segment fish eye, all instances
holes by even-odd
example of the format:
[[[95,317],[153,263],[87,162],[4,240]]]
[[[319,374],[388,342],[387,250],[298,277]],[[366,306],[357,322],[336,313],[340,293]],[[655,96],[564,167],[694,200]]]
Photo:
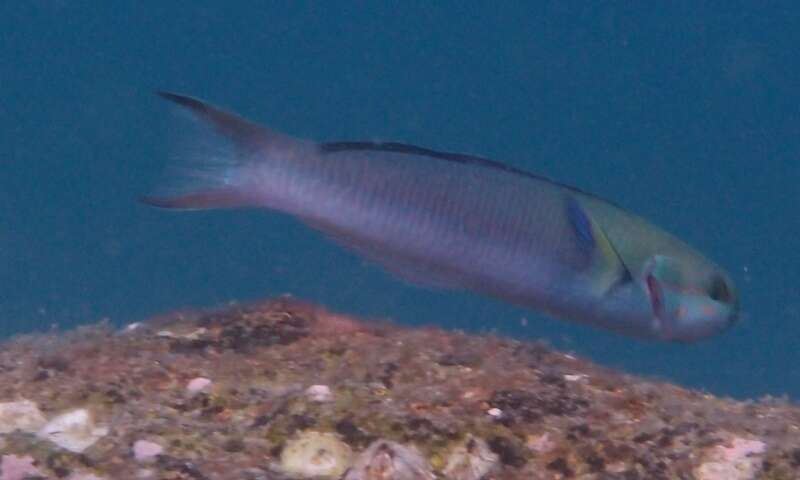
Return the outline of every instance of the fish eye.
[[[721,275],[715,275],[712,279],[710,288],[708,293],[710,298],[715,301],[725,303],[727,304],[732,302],[733,298],[732,291],[727,281]]]

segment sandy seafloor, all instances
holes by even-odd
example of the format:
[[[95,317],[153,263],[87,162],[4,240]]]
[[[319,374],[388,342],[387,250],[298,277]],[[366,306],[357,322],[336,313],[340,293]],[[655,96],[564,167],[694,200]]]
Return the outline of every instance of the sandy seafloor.
[[[359,320],[285,297],[263,302],[211,311],[174,312],[120,329],[104,324],[18,337],[1,345],[0,357],[0,480],[44,478],[89,479],[405,479],[580,479],[584,480],[749,479],[786,480],[800,478],[800,407],[775,399],[739,402],[607,369],[540,344],[429,328],[403,328],[376,320]]]

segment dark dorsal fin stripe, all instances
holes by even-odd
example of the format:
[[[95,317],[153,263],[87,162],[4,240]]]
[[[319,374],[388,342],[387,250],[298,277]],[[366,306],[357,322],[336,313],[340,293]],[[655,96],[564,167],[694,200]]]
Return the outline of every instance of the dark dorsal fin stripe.
[[[352,151],[370,151],[389,152],[414,155],[419,155],[458,163],[484,166],[535,179],[559,186],[565,189],[605,201],[594,195],[576,187],[558,182],[546,177],[539,175],[496,161],[482,157],[465,154],[448,152],[442,152],[412,145],[395,142],[343,141],[319,144],[320,150],[324,154]]]

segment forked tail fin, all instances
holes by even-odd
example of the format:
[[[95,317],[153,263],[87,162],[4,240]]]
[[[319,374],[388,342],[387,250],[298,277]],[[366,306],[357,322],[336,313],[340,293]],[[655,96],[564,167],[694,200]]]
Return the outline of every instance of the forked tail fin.
[[[173,155],[173,163],[168,170],[170,186],[160,188],[156,194],[142,197],[140,201],[157,207],[173,209],[196,209],[229,208],[252,206],[256,204],[256,196],[251,179],[253,166],[268,160],[269,156],[296,143],[294,139],[212,106],[198,99],[168,92],[158,92],[158,95],[178,106],[181,113],[190,120],[189,127],[182,132]]]

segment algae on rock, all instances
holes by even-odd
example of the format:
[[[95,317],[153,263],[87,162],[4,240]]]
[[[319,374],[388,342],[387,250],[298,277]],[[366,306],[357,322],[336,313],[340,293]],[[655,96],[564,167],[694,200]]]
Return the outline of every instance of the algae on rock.
[[[25,422],[0,424],[0,456],[15,464],[31,463],[42,475],[54,478],[93,475],[98,478],[265,479],[327,478],[353,480],[426,478],[447,480],[635,479],[713,478],[714,472],[746,471],[742,478],[767,479],[800,478],[800,407],[773,401],[737,402],[616,372],[535,343],[431,329],[402,328],[385,323],[364,322],[284,297],[270,301],[209,312],[175,312],[117,331],[104,324],[64,333],[25,336],[6,342],[0,349],[0,406],[23,401]],[[40,438],[43,426],[63,412],[91,412],[91,441],[67,450]],[[158,448],[143,449],[142,439],[156,439]]]

